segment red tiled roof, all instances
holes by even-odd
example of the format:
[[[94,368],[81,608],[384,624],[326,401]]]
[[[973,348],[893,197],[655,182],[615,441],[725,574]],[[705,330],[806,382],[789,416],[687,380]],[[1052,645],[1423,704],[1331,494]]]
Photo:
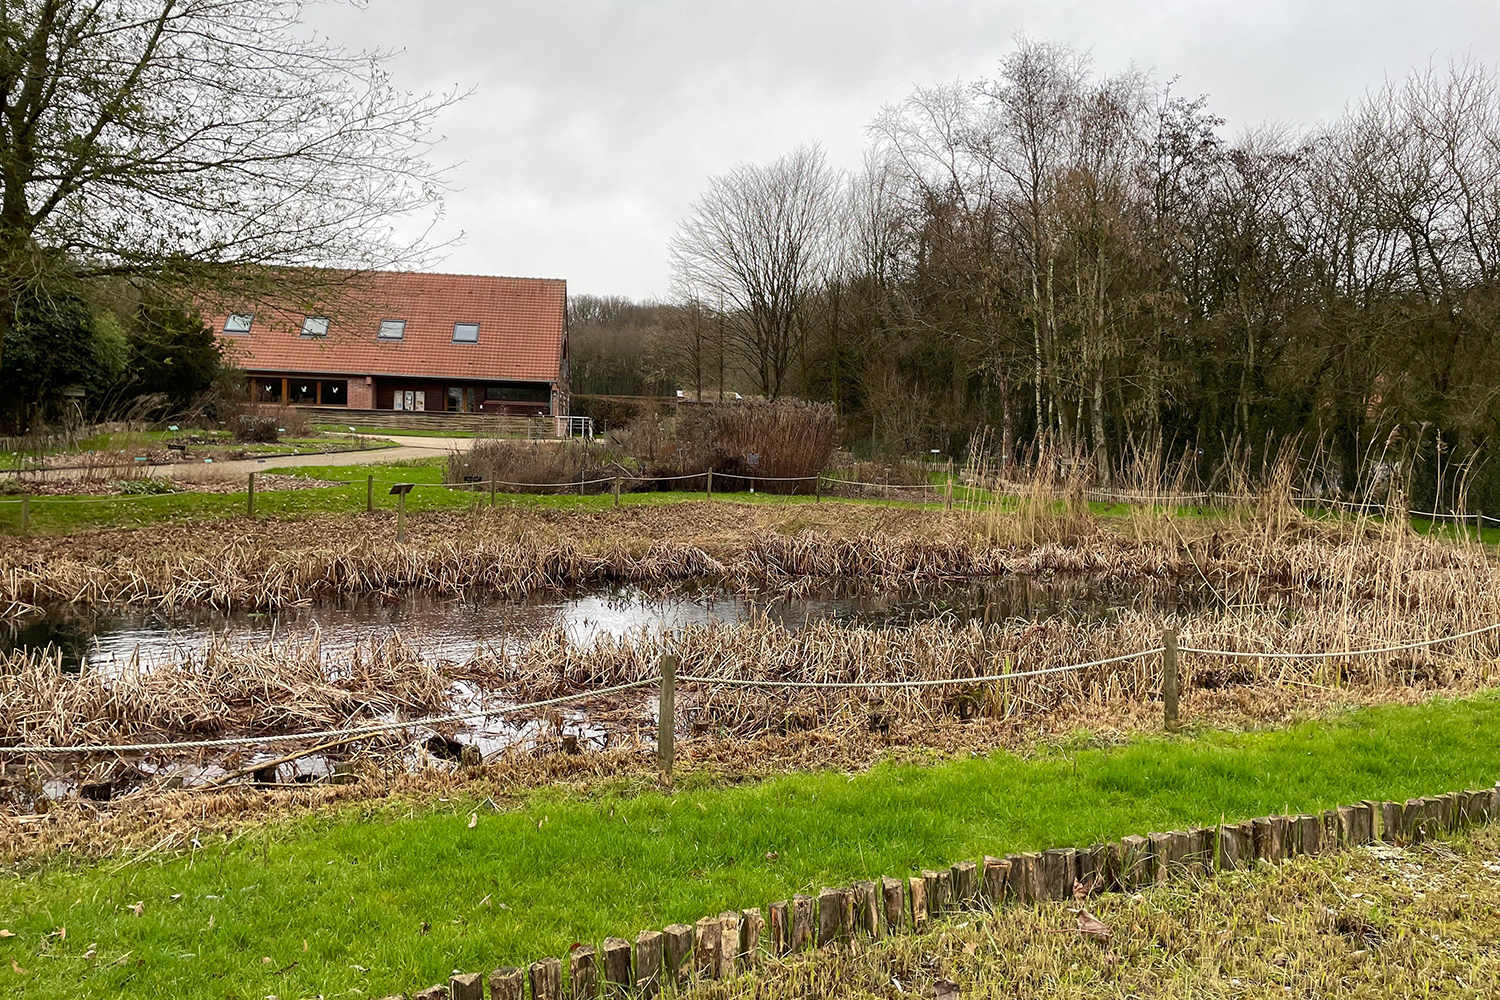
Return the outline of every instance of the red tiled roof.
[[[276,303],[233,307],[233,313],[255,313],[249,335],[224,334],[227,315],[204,316],[236,364],[248,370],[363,375],[398,375],[490,380],[558,381],[566,326],[566,281],[547,279],[384,271],[371,274],[325,298],[316,310],[330,319],[327,338],[301,337],[305,307]],[[381,320],[406,320],[402,340],[376,340]],[[478,343],[453,343],[455,323],[479,323]]]

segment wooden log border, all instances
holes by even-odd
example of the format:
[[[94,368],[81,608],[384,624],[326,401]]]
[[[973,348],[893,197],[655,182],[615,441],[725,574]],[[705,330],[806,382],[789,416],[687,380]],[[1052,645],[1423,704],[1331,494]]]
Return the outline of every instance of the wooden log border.
[[[814,947],[844,949],[888,935],[926,932],[932,922],[1010,905],[1065,905],[1079,896],[1110,892],[1135,892],[1154,885],[1378,843],[1410,845],[1500,819],[1500,785],[1397,802],[1365,801],[1316,813],[1262,817],[1238,823],[1129,836],[1114,842],[969,860],[903,878],[884,876],[772,903],[767,907],[707,915],[695,922],[639,931],[633,941],[616,937],[574,947],[565,960],[544,958],[523,967],[500,967],[486,974],[455,972],[447,985],[433,985],[411,995],[427,1000],[563,1000],[624,1000],[627,996],[653,1000],[664,988],[732,977],[769,957],[779,957]]]

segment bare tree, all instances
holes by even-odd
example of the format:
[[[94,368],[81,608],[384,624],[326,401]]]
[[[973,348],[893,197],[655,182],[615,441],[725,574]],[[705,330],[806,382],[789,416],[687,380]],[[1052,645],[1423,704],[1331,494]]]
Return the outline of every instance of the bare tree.
[[[770,399],[782,394],[803,333],[806,297],[821,285],[828,260],[835,179],[818,147],[803,147],[765,166],[741,165],[728,173],[710,179],[706,193],[693,205],[690,217],[681,223],[669,247],[676,280],[724,301],[729,309],[736,343],[761,392]]]
[[[421,242],[404,236],[396,223],[408,213],[440,208],[441,173],[427,163],[436,115],[456,96],[413,95],[396,90],[384,70],[385,53],[353,52],[311,36],[301,23],[302,0],[10,0],[0,9],[0,344],[19,296],[49,282],[105,275],[204,289],[256,280],[284,283],[292,276],[274,267],[365,269],[414,260]]]

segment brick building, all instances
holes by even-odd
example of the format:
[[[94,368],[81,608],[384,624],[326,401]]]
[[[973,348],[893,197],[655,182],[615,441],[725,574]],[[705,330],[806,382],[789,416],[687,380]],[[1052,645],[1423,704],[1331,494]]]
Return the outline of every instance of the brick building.
[[[401,272],[374,272],[333,293],[320,294],[321,304],[312,311],[287,304],[261,304],[207,318],[226,348],[226,356],[247,373],[254,401],[364,409],[567,415],[570,407],[566,284],[565,280]]]

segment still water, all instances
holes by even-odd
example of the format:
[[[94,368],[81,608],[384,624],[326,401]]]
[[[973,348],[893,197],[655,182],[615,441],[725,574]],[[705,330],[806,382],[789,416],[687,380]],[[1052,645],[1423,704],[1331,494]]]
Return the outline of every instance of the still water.
[[[628,587],[565,595],[547,594],[520,600],[466,600],[417,592],[291,606],[272,614],[206,611],[171,614],[140,612],[84,616],[63,607],[29,619],[0,623],[0,651],[53,649],[67,669],[76,669],[84,658],[97,666],[128,658],[163,659],[199,651],[214,636],[251,646],[319,638],[324,649],[333,650],[399,633],[425,656],[463,660],[481,645],[513,647],[550,629],[563,628],[577,641],[647,628],[671,629],[693,624],[736,623],[761,615],[794,629],[810,621],[898,625],[946,615],[958,623],[975,617],[1034,619],[1061,614],[1082,617],[1107,616],[1113,609],[1144,605],[1161,599],[1134,586],[1127,592],[1095,583],[1040,581],[1016,577],[921,591],[842,596],[834,592],[797,597],[758,596],[712,590],[681,590],[664,593]]]

